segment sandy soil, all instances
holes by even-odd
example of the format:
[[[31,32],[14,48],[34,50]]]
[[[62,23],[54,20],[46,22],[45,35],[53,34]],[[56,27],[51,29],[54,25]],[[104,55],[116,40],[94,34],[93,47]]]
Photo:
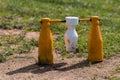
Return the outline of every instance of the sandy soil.
[[[2,63],[0,63],[0,80],[111,80],[113,77],[120,78],[120,72],[116,72],[116,70],[119,66],[120,68],[120,53],[119,53],[112,57],[108,59],[105,59],[103,62],[94,64],[90,64],[87,60],[86,58],[82,57],[79,58],[75,56],[76,57],[70,58],[65,58],[59,55],[61,54],[55,54],[55,64],[53,65],[37,65],[37,54],[38,48],[36,47],[32,52],[25,54],[15,54],[9,57],[9,58],[6,62]],[[26,37],[30,39],[29,35],[33,35],[36,34],[36,37],[33,38],[38,38],[39,33],[31,32],[33,33],[28,32]],[[6,33],[11,31],[8,31],[4,34],[8,34]],[[15,34],[19,32],[18,30],[16,33],[14,32]],[[4,33],[3,30],[2,33]],[[1,34],[1,30],[0,32]]]

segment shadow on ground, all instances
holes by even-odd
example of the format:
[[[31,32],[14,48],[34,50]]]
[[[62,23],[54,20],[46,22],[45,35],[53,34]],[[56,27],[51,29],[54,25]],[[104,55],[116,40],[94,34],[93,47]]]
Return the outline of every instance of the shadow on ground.
[[[20,68],[16,70],[8,72],[9,73],[5,73],[8,75],[12,75],[18,73],[25,73],[30,72],[36,74],[43,73],[51,71],[66,71],[78,68],[87,67],[89,66],[89,64],[87,60],[85,60],[79,63],[75,64],[74,64],[70,66],[67,65],[67,63],[58,63],[51,65],[42,65],[34,64]]]

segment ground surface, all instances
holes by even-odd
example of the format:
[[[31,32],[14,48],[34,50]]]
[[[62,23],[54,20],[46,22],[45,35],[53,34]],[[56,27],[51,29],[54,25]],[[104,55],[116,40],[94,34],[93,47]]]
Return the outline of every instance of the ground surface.
[[[38,48],[36,47],[32,52],[25,54],[15,54],[9,57],[9,59],[5,62],[4,63],[0,63],[0,80],[114,80],[119,80],[120,78],[120,53],[119,53],[108,59],[105,59],[103,62],[95,64],[90,64],[87,60],[87,59],[83,57],[79,57],[79,58],[75,56],[71,58],[66,58],[59,55],[61,54],[55,54],[55,64],[53,65],[47,65],[41,66],[43,65],[38,65],[36,64],[37,60],[37,54]],[[30,38],[29,39],[33,38],[37,39],[39,36],[39,32],[30,32],[26,34],[26,38]],[[0,31],[1,35],[10,34],[19,34],[20,32],[21,31],[13,30],[15,31],[11,30],[4,31],[2,30]],[[32,35],[36,35],[37,36],[32,36]],[[53,37],[56,38],[56,36]]]

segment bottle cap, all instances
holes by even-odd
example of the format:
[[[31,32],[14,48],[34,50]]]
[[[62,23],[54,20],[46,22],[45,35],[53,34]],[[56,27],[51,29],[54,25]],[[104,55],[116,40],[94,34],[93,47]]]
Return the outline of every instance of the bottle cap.
[[[79,20],[79,18],[77,17],[65,17],[66,21],[66,24],[69,25],[77,25]]]

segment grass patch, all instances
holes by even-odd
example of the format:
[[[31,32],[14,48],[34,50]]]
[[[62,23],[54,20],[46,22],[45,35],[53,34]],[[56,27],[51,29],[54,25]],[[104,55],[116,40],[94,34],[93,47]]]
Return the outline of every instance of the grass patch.
[[[35,40],[34,39],[27,41],[28,40],[23,40],[23,41],[20,46],[17,47],[16,50],[17,53],[26,53],[30,52],[33,48],[38,46],[38,42]]]
[[[109,78],[109,80],[120,80],[120,78],[116,77],[113,77]]]
[[[14,49],[14,48],[9,47],[11,46],[7,46],[5,47],[3,53],[4,51],[5,56],[8,56],[13,55]]]
[[[22,33],[18,35],[12,35],[8,34],[10,35],[5,35],[1,37],[0,42],[0,48],[1,46],[0,52],[1,56],[0,54],[0,62],[2,62],[6,60],[8,56],[9,58],[9,56],[17,53],[20,54],[25,53],[29,53],[34,47],[38,47],[38,41],[34,40],[36,39],[26,40],[25,38],[26,32],[22,31],[24,32],[20,32]]]
[[[0,55],[0,62],[2,62],[6,61],[6,57],[2,55]]]
[[[116,69],[116,72],[120,73],[120,67],[119,65]]]

